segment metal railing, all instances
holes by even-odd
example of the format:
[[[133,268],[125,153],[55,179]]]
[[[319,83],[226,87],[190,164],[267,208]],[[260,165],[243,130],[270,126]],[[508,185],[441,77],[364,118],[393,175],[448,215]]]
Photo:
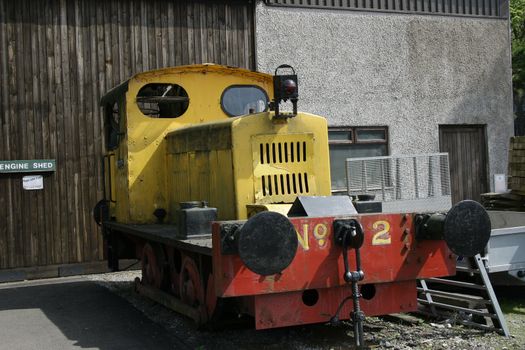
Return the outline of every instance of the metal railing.
[[[451,192],[448,153],[435,153],[431,154],[405,155],[358,158],[350,158],[346,160],[347,194],[353,197],[362,194],[375,194],[375,200],[383,202],[383,212],[416,211],[445,211],[451,207]]]

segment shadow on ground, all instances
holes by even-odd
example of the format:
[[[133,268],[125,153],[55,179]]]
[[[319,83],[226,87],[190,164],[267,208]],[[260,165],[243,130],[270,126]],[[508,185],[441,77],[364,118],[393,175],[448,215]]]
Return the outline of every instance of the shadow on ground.
[[[63,283],[41,284],[17,284],[17,286],[2,286],[0,290],[0,349],[53,349],[94,348],[103,350],[114,349],[183,349],[188,347],[185,343],[151,321],[126,301],[101,286],[89,281],[68,281]]]

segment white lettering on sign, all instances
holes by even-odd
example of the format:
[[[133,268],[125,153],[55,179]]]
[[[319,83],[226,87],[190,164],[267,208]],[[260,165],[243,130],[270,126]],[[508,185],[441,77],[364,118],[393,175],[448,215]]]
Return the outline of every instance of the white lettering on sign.
[[[55,171],[55,159],[34,159],[32,160],[10,160],[8,161],[0,160],[0,173],[35,172],[39,173],[42,172],[51,172]]]
[[[34,162],[32,165],[33,169],[49,169],[53,167],[53,164],[51,163],[42,163]]]
[[[3,163],[5,164],[0,164],[0,170],[25,170],[29,169],[29,165],[26,163]]]
[[[23,184],[23,188],[26,190],[38,190],[43,189],[43,176],[41,175],[36,175],[32,176],[24,176],[22,179]]]

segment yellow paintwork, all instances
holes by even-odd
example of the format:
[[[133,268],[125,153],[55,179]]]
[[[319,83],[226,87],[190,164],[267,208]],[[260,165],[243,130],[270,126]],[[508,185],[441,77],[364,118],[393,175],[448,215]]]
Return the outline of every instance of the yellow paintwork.
[[[266,112],[226,120],[179,129],[168,134],[167,143],[170,213],[175,211],[179,202],[194,200],[207,200],[210,206],[218,208],[218,219],[223,220],[248,219],[247,205],[266,205],[282,203],[292,203],[298,195],[330,195],[330,180],[327,131],[327,124],[324,118],[300,112],[296,117],[285,120],[275,120],[273,112]],[[259,143],[300,142],[307,143],[306,161],[296,162],[277,162],[270,164],[261,164]],[[308,174],[309,190],[300,192],[264,196],[262,190],[261,175],[277,176],[300,172]]]
[[[251,205],[247,205],[247,215],[249,219],[251,217],[258,213],[265,211],[270,211],[279,213],[285,216],[287,216],[287,215],[289,211],[292,206],[292,204],[270,204],[262,205],[255,204]]]
[[[271,111],[234,118],[228,117],[221,108],[220,99],[224,90],[231,85],[258,85],[273,99],[273,84],[271,75],[217,65],[192,65],[158,70],[137,74],[125,84],[107,93],[119,103],[121,140],[118,148],[108,153],[110,161],[106,172],[112,175],[112,195],[111,216],[124,223],[155,223],[154,210],[162,207],[168,211],[167,222],[174,222],[178,202],[192,200],[207,200],[212,207],[217,207],[220,219],[247,219],[247,205],[271,205],[294,202],[296,194],[276,194],[269,196],[262,193],[261,176],[301,173],[307,173],[309,190],[307,195],[330,195],[330,180],[327,129],[325,118],[302,113],[288,120],[275,120]],[[190,102],[187,111],[179,118],[152,118],[142,114],[136,102],[136,96],[143,86],[151,83],[174,83],[183,87],[188,94]],[[304,142],[308,160],[300,163],[258,164],[260,143],[287,143],[292,142]]]
[[[234,131],[232,136],[233,160],[235,174],[236,202],[237,219],[247,219],[247,204],[265,204],[292,203],[297,195],[273,196],[271,201],[261,197],[258,188],[258,175],[265,170],[272,174],[279,174],[299,168],[309,173],[310,185],[310,191],[304,194],[315,196],[329,196],[331,191],[330,184],[329,155],[326,119],[321,117],[305,113],[299,113],[296,117],[288,119],[284,122],[273,119],[273,113],[268,112],[235,119],[233,126]],[[257,160],[258,156],[257,150],[252,149],[255,144],[253,139],[256,138],[278,142],[288,137],[292,140],[312,138],[313,149],[309,148],[309,158],[307,163],[293,165],[279,164],[274,164],[270,166],[261,166]]]

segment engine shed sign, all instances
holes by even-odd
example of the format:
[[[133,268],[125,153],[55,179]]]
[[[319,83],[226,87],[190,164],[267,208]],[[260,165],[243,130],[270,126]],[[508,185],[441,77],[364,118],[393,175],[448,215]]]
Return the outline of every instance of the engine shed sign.
[[[40,159],[38,160],[18,160],[4,161],[0,161],[0,173],[32,173],[49,172],[53,172],[56,170],[55,159]]]

